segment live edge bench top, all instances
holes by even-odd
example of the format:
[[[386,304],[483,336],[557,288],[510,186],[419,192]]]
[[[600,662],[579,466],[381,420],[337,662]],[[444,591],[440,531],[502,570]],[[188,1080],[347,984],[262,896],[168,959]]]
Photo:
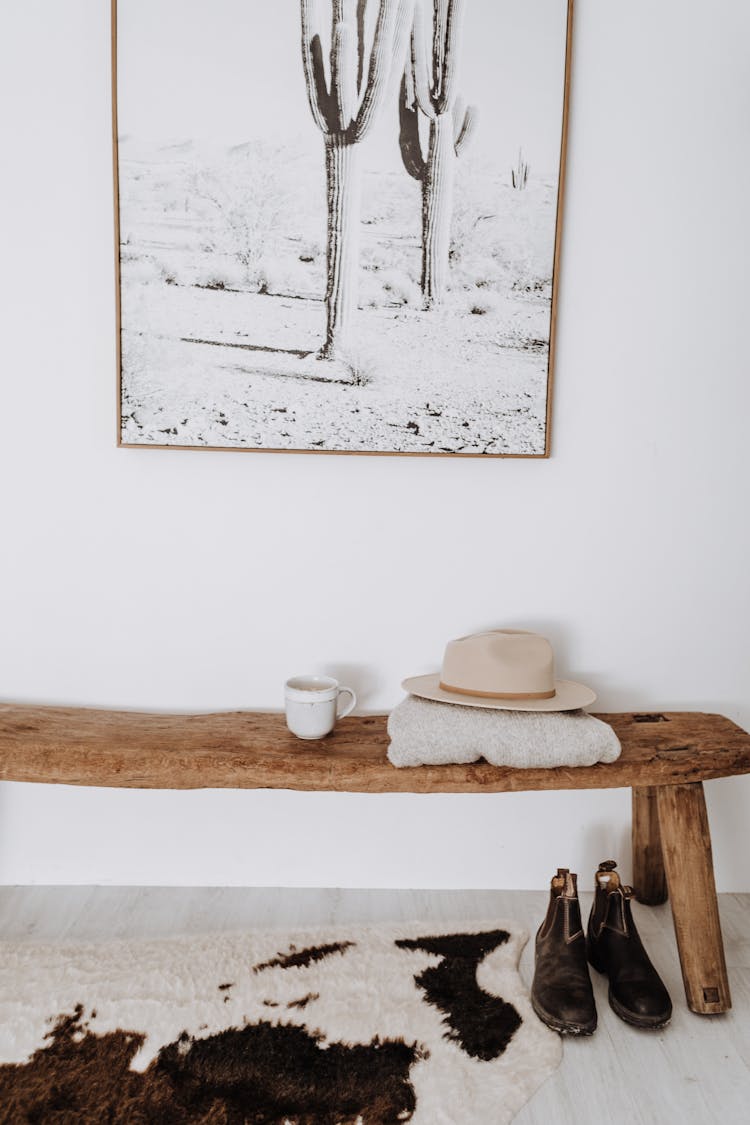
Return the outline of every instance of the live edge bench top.
[[[499,768],[485,763],[395,769],[387,760],[386,715],[354,716],[341,722],[332,736],[316,742],[301,742],[287,731],[283,714],[251,711],[189,715],[149,714],[92,709],[0,704],[0,780],[112,787],[183,789],[206,788],[276,788],[317,791],[459,793],[678,785],[750,772],[750,735],[724,716],[694,712],[616,713],[597,716],[612,725],[622,744],[622,755],[616,762],[592,766],[524,769]]]

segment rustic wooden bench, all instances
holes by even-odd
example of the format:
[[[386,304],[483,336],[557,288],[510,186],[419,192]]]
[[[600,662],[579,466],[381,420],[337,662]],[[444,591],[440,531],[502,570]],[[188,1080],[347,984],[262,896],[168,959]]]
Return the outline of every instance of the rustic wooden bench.
[[[387,760],[386,715],[350,717],[325,741],[302,743],[288,732],[282,714],[254,712],[171,715],[0,704],[0,780],[112,787],[182,789],[207,788],[272,788],[353,792],[476,793],[631,787],[633,804],[632,838],[635,893],[640,902],[653,905],[670,899],[688,1007],[700,1014],[724,1013],[731,1005],[717,903],[703,780],[750,773],[750,735],[722,715],[685,712],[607,714],[598,716],[614,728],[624,748],[617,762],[588,767],[545,769],[508,769],[483,763],[395,769]]]

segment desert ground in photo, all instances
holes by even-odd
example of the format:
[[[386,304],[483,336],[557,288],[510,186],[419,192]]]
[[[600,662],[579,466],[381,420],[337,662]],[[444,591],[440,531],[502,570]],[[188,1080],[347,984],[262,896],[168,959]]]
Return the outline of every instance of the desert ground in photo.
[[[450,288],[443,308],[424,312],[420,288],[421,202],[419,185],[404,172],[364,168],[357,307],[352,353],[336,363],[316,358],[325,333],[326,209],[322,148],[317,160],[307,144],[256,142],[220,147],[190,140],[156,145],[124,136],[118,145],[121,223],[122,441],[127,444],[430,453],[541,454],[544,450],[553,254],[557,193],[556,176],[539,177],[532,166],[525,190],[513,188],[510,167],[501,170],[473,151],[458,167],[450,245]]]

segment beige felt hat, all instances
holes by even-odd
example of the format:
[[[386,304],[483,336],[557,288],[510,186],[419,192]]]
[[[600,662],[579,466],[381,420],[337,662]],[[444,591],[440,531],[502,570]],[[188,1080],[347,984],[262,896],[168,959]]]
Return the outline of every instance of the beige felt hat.
[[[587,706],[596,700],[595,692],[581,684],[555,678],[553,650],[549,640],[538,634],[519,630],[501,629],[467,636],[452,641],[446,646],[441,673],[412,677],[403,681],[402,687],[411,694],[431,700],[468,706],[512,710],[549,712],[573,710]]]

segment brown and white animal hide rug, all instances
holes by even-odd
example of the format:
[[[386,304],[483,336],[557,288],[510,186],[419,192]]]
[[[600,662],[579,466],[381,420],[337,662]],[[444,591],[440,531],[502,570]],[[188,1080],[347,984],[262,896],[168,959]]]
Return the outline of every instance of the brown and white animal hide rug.
[[[0,1122],[8,1125],[35,1122],[45,1125],[186,1125],[400,1125],[499,1125],[508,1122],[560,1062],[560,1040],[534,1016],[516,966],[527,935],[504,924],[411,924],[360,928],[343,926],[333,932],[231,934],[157,941],[45,947],[0,943]]]

